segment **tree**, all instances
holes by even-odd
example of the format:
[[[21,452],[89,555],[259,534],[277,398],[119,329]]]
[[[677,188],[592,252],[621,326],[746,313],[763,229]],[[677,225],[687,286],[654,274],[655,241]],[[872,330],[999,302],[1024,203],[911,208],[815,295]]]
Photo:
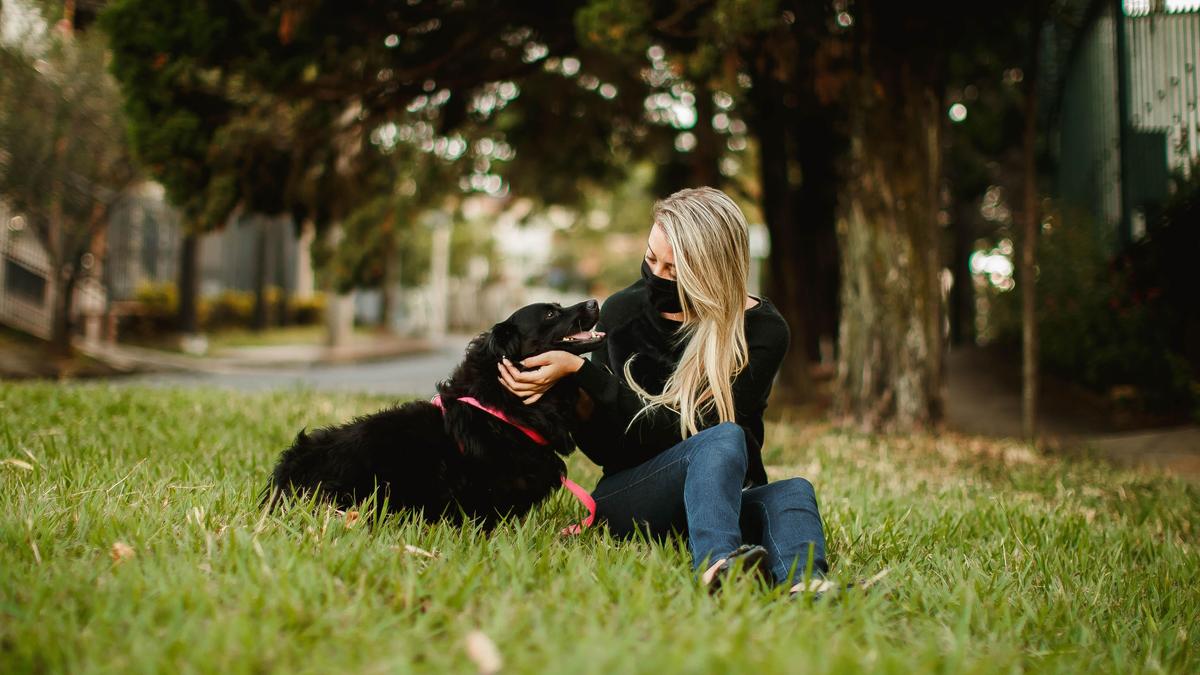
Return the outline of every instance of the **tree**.
[[[1041,227],[1039,181],[1041,165],[1040,124],[1047,107],[1043,92],[1052,91],[1060,84],[1051,79],[1063,70],[1053,66],[1060,53],[1066,51],[1084,7],[1055,0],[1023,0],[997,9],[981,19],[973,31],[985,35],[1004,35],[1006,39],[986,39],[965,47],[951,67],[950,91],[956,105],[970,105],[970,117],[963,106],[949,135],[946,180],[950,187],[955,229],[953,271],[955,282],[951,298],[951,340],[960,343],[972,333],[972,287],[967,263],[976,230],[970,222],[979,197],[994,185],[1004,192],[1021,196],[1017,231],[1007,231],[1011,214],[1008,208],[997,210],[998,232],[1020,243],[1016,279],[1021,299],[1022,399],[1023,434],[1032,441],[1035,437],[1038,382],[1038,351],[1036,247]],[[1022,138],[1019,144],[1011,142],[1016,137]]]
[[[414,120],[425,122],[414,141],[423,147],[452,140],[455,130],[488,120],[503,106],[481,105],[481,101],[516,87],[506,78],[543,72],[543,59],[574,45],[570,3],[513,4],[494,2],[399,4],[371,3],[348,10],[343,3],[311,1],[248,4],[222,0],[182,4],[157,0],[118,0],[102,18],[118,46],[115,70],[126,87],[139,152],[200,231],[220,223],[235,206],[281,199],[298,223],[310,221],[322,232],[334,229],[375,196],[364,191],[378,165],[375,132],[390,126],[393,132]],[[249,150],[268,165],[277,165],[271,146],[279,143],[261,134],[236,134],[250,126],[277,134],[289,151],[291,171],[247,174]],[[496,188],[485,168],[471,170],[466,190]],[[590,158],[593,153],[555,152],[564,164]],[[488,158],[471,151],[461,161],[488,164]],[[460,189],[454,180],[433,186],[433,192]],[[510,147],[500,137],[492,147]]]
[[[28,46],[0,45],[0,194],[23,216],[49,256],[55,275],[50,281],[54,297],[52,343],[59,352],[70,352],[71,318],[76,285],[94,262],[88,251],[107,225],[109,209],[137,175],[127,147],[117,85],[105,70],[106,45],[102,35],[93,31],[76,34],[64,22],[43,40]]]
[[[846,150],[843,103],[838,97],[844,76],[829,64],[835,61],[840,44],[830,27],[834,13],[826,3],[781,2],[772,21],[744,36],[737,47],[750,81],[746,113],[758,145],[762,210],[772,238],[772,252],[768,290],[793,329],[792,367],[784,374],[784,382],[797,392],[809,392],[808,363],[821,358],[821,340],[838,338],[840,272],[839,243],[835,230],[838,191],[842,180],[838,162]]]
[[[592,0],[576,16],[582,41],[624,56],[629,68],[639,68],[633,57],[664,50],[669,72],[693,93],[695,121],[686,128],[694,143],[687,166],[675,173],[675,183],[659,180],[661,192],[687,185],[713,184],[758,205],[772,240],[765,289],[790,325],[794,345],[781,373],[781,387],[803,397],[811,391],[808,364],[821,355],[820,340],[836,333],[838,266],[834,211],[838,175],[834,163],[842,149],[839,109],[824,91],[821,51],[830,47],[832,9],[825,3],[773,1],[748,3],[731,0],[645,4],[628,0]],[[756,142],[753,155],[742,158],[734,148],[746,146],[743,138],[729,130],[740,127]],[[744,182],[724,166],[738,166],[755,155],[757,161]]]
[[[212,8],[206,3],[172,3],[149,0],[115,0],[104,11],[99,20],[110,40],[112,51],[112,72],[121,85],[132,145],[143,170],[164,186],[169,200],[183,212],[184,231],[179,276],[179,329],[186,334],[198,331],[197,307],[199,235],[223,225],[239,201],[237,177],[219,170],[212,158],[217,133],[237,112],[226,90],[226,77],[219,68],[202,67],[196,58],[172,59],[173,53],[210,54],[232,48],[233,38],[219,28],[227,15],[209,11],[234,10],[232,6]]]
[[[838,231],[842,264],[840,348],[835,409],[868,430],[930,428],[940,420],[943,353],[940,283],[941,262],[937,216],[940,207],[942,114],[947,54],[953,52],[972,14],[952,3],[916,5],[867,0],[855,4],[856,14],[844,16],[841,23],[854,25],[846,34],[850,69],[845,91],[849,145],[839,197]]]

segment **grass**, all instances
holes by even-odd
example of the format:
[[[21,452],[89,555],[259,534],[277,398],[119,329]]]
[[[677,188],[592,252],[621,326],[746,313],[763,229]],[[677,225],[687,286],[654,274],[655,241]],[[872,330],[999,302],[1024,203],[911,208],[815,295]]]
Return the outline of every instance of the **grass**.
[[[565,495],[485,538],[476,531],[394,518],[371,524],[322,508],[263,515],[255,499],[273,459],[300,427],[334,422],[378,407],[386,399],[296,391],[257,395],[83,385],[0,384],[0,672],[467,672],[476,669],[464,645],[474,630],[491,637],[509,672],[1161,672],[1197,672],[1200,491],[1176,479],[1042,457],[1021,445],[947,435],[876,437],[815,425],[773,424],[765,454],[773,477],[804,474],[815,482],[826,522],[833,572],[846,579],[892,569],[880,590],[833,605],[790,602],[740,580],[711,598],[690,580],[685,549],[677,542],[614,541],[601,527],[574,539],[556,533],[580,514]],[[574,458],[571,475],[588,487],[598,475],[581,458]]]

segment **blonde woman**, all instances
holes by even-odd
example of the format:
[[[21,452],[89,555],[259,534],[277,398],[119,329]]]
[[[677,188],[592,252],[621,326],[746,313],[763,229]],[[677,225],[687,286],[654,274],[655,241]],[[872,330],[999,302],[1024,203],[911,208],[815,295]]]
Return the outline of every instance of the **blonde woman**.
[[[524,371],[506,362],[500,365],[500,379],[510,391],[531,403],[558,380],[570,376],[581,389],[580,417],[574,435],[581,450],[605,470],[593,493],[598,515],[616,536],[628,536],[639,528],[656,537],[673,531],[687,534],[694,567],[705,585],[714,590],[729,568],[755,569],[779,584],[795,584],[792,591],[806,590],[827,571],[823,529],[812,484],[800,477],[768,483],[761,456],[764,412],[773,381],[790,342],[787,323],[767,299],[747,294],[749,252],[747,223],[739,207],[722,191],[706,187],[682,190],[656,203],[640,279],[605,301],[596,330],[607,333],[606,343],[587,360],[563,351],[551,351],[523,360]]]

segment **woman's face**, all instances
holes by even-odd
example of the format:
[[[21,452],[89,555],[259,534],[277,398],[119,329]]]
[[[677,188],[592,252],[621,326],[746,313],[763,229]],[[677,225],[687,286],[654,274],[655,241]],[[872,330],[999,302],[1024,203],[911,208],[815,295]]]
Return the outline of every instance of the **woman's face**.
[[[647,250],[645,256],[646,261],[655,276],[666,279],[676,280],[676,273],[672,248],[662,227],[656,223],[652,227],[647,243]]]

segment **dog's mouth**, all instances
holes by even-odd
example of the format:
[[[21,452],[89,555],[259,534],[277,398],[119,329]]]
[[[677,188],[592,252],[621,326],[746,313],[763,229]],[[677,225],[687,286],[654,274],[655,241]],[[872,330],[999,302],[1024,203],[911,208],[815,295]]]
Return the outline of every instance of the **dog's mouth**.
[[[593,329],[584,330],[565,336],[555,340],[554,344],[559,345],[588,346],[598,343],[603,340],[606,334],[604,332],[596,331],[593,325]]]

